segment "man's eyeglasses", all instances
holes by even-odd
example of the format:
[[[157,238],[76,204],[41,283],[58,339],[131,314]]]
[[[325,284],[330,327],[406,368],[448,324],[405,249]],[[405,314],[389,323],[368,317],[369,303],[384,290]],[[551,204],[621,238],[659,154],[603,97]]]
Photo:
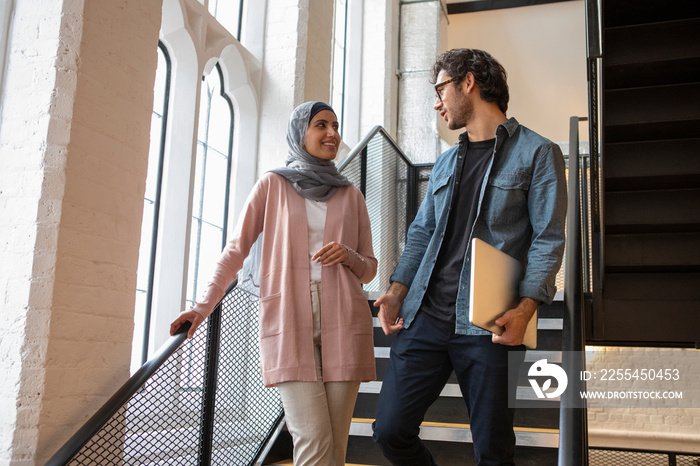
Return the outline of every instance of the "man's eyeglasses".
[[[443,87],[452,82],[457,81],[460,79],[458,78],[452,78],[450,79],[437,84],[434,86],[437,97],[440,102],[442,102],[443,95],[444,91]]]

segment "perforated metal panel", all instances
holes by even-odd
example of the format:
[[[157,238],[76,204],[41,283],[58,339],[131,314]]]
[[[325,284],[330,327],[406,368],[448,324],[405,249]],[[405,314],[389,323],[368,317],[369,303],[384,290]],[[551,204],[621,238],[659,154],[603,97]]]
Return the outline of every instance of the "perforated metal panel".
[[[198,464],[201,450],[202,427],[206,401],[204,397],[207,321],[197,332],[194,338],[186,342],[174,353],[145,385],[78,453],[69,464],[74,465],[128,465],[151,464],[186,465]],[[222,301],[222,309],[215,396],[212,453],[210,458],[204,458],[204,464],[225,465],[246,465],[253,461],[263,441],[275,425],[282,410],[277,390],[263,387],[259,366],[257,305],[250,302],[243,292],[235,289]]]
[[[363,191],[371,222],[374,252],[379,262],[377,275],[373,281],[364,287],[366,291],[383,291],[388,288],[390,276],[397,264],[405,243],[407,229],[414,217],[417,209],[424,196],[432,165],[424,165],[414,166],[405,159],[382,133],[377,133],[369,142],[365,151],[354,158],[343,168],[342,173]]]
[[[694,456],[671,453],[659,452],[627,451],[600,449],[589,449],[589,466],[627,466],[631,465],[640,466],[700,466],[700,455]]]

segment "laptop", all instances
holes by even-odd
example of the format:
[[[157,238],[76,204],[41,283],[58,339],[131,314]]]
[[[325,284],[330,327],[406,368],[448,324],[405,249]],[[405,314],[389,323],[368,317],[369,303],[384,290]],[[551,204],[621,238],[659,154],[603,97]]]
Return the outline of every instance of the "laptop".
[[[504,328],[495,324],[495,320],[509,310],[517,307],[519,300],[519,283],[522,272],[522,263],[480,239],[473,237],[471,247],[471,278],[469,320],[473,325],[497,334],[503,333]],[[527,327],[522,343],[529,348],[536,348],[537,342],[537,311],[535,311]]]

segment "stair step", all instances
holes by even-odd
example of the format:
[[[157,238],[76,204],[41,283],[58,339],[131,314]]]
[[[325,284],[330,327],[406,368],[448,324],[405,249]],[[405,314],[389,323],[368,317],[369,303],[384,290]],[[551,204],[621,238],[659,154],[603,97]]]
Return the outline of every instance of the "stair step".
[[[475,466],[476,462],[472,445],[461,442],[439,442],[427,440],[423,442],[429,448],[437,463],[443,466]],[[377,446],[370,437],[363,437],[355,436],[350,438],[348,446],[347,460],[356,463],[384,466],[391,466],[389,462],[384,458]],[[524,446],[516,446],[515,457],[515,463],[519,466],[558,466],[558,450],[554,448],[543,448]]]
[[[689,120],[661,121],[638,123],[618,124],[614,125],[606,123],[604,130],[605,144],[641,141],[653,141],[677,139],[700,136],[700,119],[691,119]]]
[[[421,424],[420,433],[421,439],[426,440],[466,443],[472,443],[471,433],[469,424],[461,423],[454,423],[432,422],[426,421]],[[514,429],[516,437],[516,445],[554,448],[558,448],[559,429],[554,429],[538,428],[516,427]],[[353,418],[350,430],[350,436],[372,437],[372,423],[375,419],[367,418]]]
[[[669,231],[669,228],[661,228],[665,225],[689,225],[700,224],[700,189],[675,189],[669,190],[632,191],[610,192],[605,193],[605,223],[607,227],[618,227],[617,232],[624,231],[624,227],[642,225],[657,226],[663,231]],[[682,231],[687,231],[689,227],[678,227]],[[639,231],[631,228],[630,231]]]
[[[515,410],[514,425],[518,427],[529,428],[558,428],[559,422],[559,400],[543,400],[535,399],[533,388],[529,387],[519,387],[519,392],[529,399],[518,399],[518,406],[523,406]],[[469,422],[469,415],[460,391],[458,396],[441,396],[433,403],[426,413],[424,421],[435,422],[455,422],[462,423]],[[367,418],[375,416],[378,397],[378,393],[369,393],[359,392],[354,412],[354,417]]]
[[[613,300],[637,300],[700,301],[700,273],[607,273],[605,279],[607,284],[603,290],[603,298]]]
[[[700,120],[700,82],[690,83],[614,90],[606,89],[605,94],[605,117],[603,121],[606,128],[611,127],[635,124],[650,124],[675,123],[686,120]],[[682,137],[696,136],[696,134],[687,134]]]
[[[680,234],[639,234],[606,235],[605,254],[605,270],[612,273],[629,272],[647,273],[672,272],[694,273],[700,271],[700,233],[682,233]]]
[[[697,70],[700,69],[700,57],[694,57],[670,59],[666,57],[654,61],[652,60],[640,63],[632,63],[608,64],[604,65],[604,70],[606,89],[622,89],[697,82],[698,78]]]
[[[552,407],[546,405],[552,405],[559,401],[559,397],[542,400],[537,399],[530,386],[525,383],[521,383],[521,377],[519,373],[519,384],[516,398],[519,400],[538,401],[542,401],[544,407]],[[371,382],[365,382],[361,384],[359,393],[364,394],[379,394],[381,389],[382,383],[381,381],[373,381]],[[458,384],[453,382],[454,383],[447,383],[441,392],[440,397],[452,397],[461,398],[462,396],[461,390]],[[523,381],[527,377],[522,377]],[[557,386],[555,381],[553,386]]]
[[[606,343],[624,344],[640,346],[649,346],[650,341],[656,346],[674,346],[693,347],[696,342],[700,342],[700,300],[618,300],[604,299],[602,315],[605,339]]]
[[[676,177],[690,176],[700,181],[700,138],[696,139],[688,139],[646,142],[636,142],[613,144],[605,144],[605,167],[606,191],[611,191],[611,184],[617,181],[629,178],[636,179],[644,179],[653,187],[653,178]]]
[[[294,465],[293,460],[289,459],[288,460],[284,460],[279,462],[273,463],[270,464],[279,465],[283,465],[292,466]],[[350,463],[345,463],[345,466],[373,466],[368,464],[362,463],[364,464]]]
[[[700,17],[700,3],[696,0],[675,0],[670,4],[666,2],[641,2],[638,0],[616,0],[612,1],[603,2],[603,15],[606,27],[624,26],[634,24],[652,23],[675,20],[693,17]]]
[[[642,24],[637,24],[614,27],[606,27],[604,31],[605,51],[603,58],[605,67],[611,66],[655,62],[669,60],[681,60],[700,56],[700,43],[697,39],[697,32],[700,28],[700,18],[690,18],[663,22]],[[606,75],[606,89],[608,80]]]

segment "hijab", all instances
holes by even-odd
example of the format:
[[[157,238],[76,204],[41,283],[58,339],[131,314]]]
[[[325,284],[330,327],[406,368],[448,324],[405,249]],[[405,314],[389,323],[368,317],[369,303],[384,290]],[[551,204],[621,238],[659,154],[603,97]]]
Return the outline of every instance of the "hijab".
[[[293,111],[288,124],[287,141],[289,147],[285,166],[270,171],[285,177],[300,196],[316,201],[326,201],[331,198],[339,186],[352,184],[347,178],[339,173],[334,163],[314,157],[304,149],[304,136],[311,120],[320,111],[327,110],[334,111],[329,105],[323,102],[313,101],[301,104]],[[253,245],[238,275],[238,288],[249,294],[249,298],[254,302],[259,299],[262,232]]]
[[[321,160],[308,153],[304,147],[304,136],[313,117],[322,110],[334,110],[325,102],[311,101],[299,105],[292,113],[289,120],[286,138],[289,147],[285,166],[270,171],[285,177],[300,196],[315,201],[327,201],[334,194],[338,187],[352,184],[347,178],[339,173],[333,161]]]

